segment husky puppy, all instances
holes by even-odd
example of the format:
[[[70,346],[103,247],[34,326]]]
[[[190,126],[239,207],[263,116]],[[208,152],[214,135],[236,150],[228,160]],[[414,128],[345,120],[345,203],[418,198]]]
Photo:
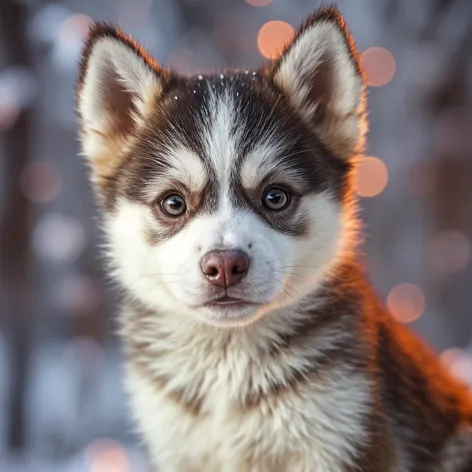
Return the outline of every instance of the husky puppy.
[[[101,23],[92,27],[83,55],[77,93],[81,141],[101,207],[112,274],[123,289],[122,335],[127,351],[126,382],[136,423],[154,464],[163,472],[472,472],[472,405],[467,389],[452,380],[425,346],[389,316],[365,276],[358,248],[356,205],[352,172],[363,151],[366,122],[365,87],[357,50],[340,13],[333,7],[317,11],[300,28],[279,58],[257,70],[227,71],[213,75],[183,77],[158,65],[137,43],[117,29]]]

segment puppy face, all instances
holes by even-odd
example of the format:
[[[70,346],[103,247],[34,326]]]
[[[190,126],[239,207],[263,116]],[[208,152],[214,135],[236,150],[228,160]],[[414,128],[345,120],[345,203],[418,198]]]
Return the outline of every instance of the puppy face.
[[[85,51],[78,91],[78,106],[84,152],[91,163],[93,181],[104,206],[104,219],[115,275],[131,293],[150,308],[187,315],[214,325],[232,326],[250,323],[275,308],[293,303],[314,289],[348,242],[350,196],[349,181],[351,158],[361,150],[364,131],[363,85],[355,51],[338,12],[326,9],[309,19],[278,61],[257,70],[184,78],[159,68],[136,43],[114,29],[98,24],[92,31]]]

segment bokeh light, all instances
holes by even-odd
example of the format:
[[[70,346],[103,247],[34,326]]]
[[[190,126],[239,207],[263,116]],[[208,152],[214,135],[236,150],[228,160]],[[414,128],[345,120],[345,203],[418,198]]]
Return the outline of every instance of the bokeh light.
[[[45,203],[54,200],[60,193],[62,188],[62,184],[60,175],[56,168],[50,162],[39,162],[28,164],[23,170],[20,177],[20,187],[27,198],[31,201],[37,203]]]
[[[3,69],[0,73],[0,131],[8,130],[15,124],[22,110],[31,105],[36,95],[36,79],[32,70],[22,66],[15,66]]]
[[[100,304],[100,295],[97,288],[92,279],[83,275],[72,274],[59,279],[53,289],[52,294],[52,300],[55,306],[61,310],[67,315],[74,316],[79,316],[83,314],[88,313],[98,308]]]
[[[57,32],[53,40],[52,61],[53,66],[64,73],[77,73],[77,66],[84,42],[84,39],[88,32],[93,20],[86,15],[78,14],[74,14],[66,17],[57,28]]]
[[[37,8],[29,24],[29,33],[33,41],[36,42],[52,43],[57,40],[58,32],[62,23],[71,15],[71,11],[66,6],[55,3],[50,3],[45,5],[41,8]]]
[[[85,248],[86,242],[84,229],[78,220],[72,217],[60,214],[53,213],[47,215],[40,219],[33,231],[33,244],[35,249],[40,256],[55,262],[72,262],[76,260]]]
[[[248,4],[254,7],[261,7],[269,5],[272,1],[273,0],[245,0]]]
[[[393,317],[403,323],[410,323],[418,319],[422,314],[425,308],[426,303],[424,295],[418,287],[412,284],[407,283],[403,283],[394,287],[390,292],[387,298],[387,305]]]
[[[361,62],[365,72],[367,85],[377,87],[383,86],[389,83],[394,78],[396,67],[395,59],[391,52],[384,48],[380,47],[371,47],[364,51],[361,56]]]
[[[369,156],[365,156],[359,163],[356,170],[355,179],[355,186],[357,194],[362,197],[373,197],[378,195],[386,188],[388,180],[388,170],[384,162],[380,158]]]
[[[76,42],[77,40],[81,40],[87,36],[89,29],[93,22],[92,18],[86,15],[82,14],[73,14],[65,19],[62,23],[59,28],[59,37],[60,41],[72,42]]]
[[[444,351],[440,354],[440,361],[454,377],[472,387],[472,358],[465,350],[457,348],[451,348]]]
[[[89,472],[131,472],[131,467],[130,462],[125,448],[117,441],[110,439],[98,439],[88,446],[86,453],[89,465]]]
[[[279,57],[283,50],[286,44],[288,44],[294,35],[294,28],[286,22],[282,21],[271,21],[264,24],[259,31],[257,41],[259,52],[265,57],[271,59],[275,59]]]
[[[12,127],[17,121],[20,114],[20,109],[8,95],[5,91],[0,88],[0,132],[5,131]]]
[[[428,259],[433,269],[446,274],[451,274],[459,271],[466,265],[470,258],[471,254],[471,244],[466,235],[458,231],[449,230],[437,234],[431,242],[428,249]]]
[[[14,66],[2,70],[0,74],[0,91],[2,100],[10,100],[10,102],[22,109],[32,104],[37,94],[37,79],[33,70],[24,66]]]

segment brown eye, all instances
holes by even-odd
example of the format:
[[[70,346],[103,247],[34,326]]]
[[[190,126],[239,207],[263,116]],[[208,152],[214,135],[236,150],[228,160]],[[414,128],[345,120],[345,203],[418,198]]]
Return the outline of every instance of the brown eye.
[[[271,211],[280,211],[286,208],[290,201],[289,195],[284,189],[274,187],[267,190],[264,195],[262,201],[265,208]]]
[[[172,217],[177,217],[181,216],[185,213],[186,209],[186,204],[185,200],[181,195],[177,194],[171,194],[161,201],[161,207],[165,214]]]

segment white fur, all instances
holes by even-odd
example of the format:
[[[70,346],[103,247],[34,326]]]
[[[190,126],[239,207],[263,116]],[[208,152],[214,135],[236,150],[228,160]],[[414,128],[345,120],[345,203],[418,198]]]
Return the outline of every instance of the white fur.
[[[166,160],[172,161],[172,165],[165,169],[162,175],[157,178],[151,178],[147,185],[147,192],[149,201],[154,200],[158,194],[169,190],[169,180],[179,182],[192,192],[201,192],[207,180],[207,172],[201,159],[192,151],[183,147],[169,145],[167,153]]]
[[[230,172],[237,151],[236,146],[237,135],[231,137],[230,130],[236,118],[234,114],[234,104],[229,94],[224,95],[218,99],[215,94],[212,94],[210,108],[212,112],[209,123],[203,123],[207,126],[201,130],[206,142],[207,153],[212,158],[213,167],[217,173],[217,178],[221,185],[222,203],[222,207],[227,207],[229,194]]]
[[[279,184],[286,183],[291,186],[297,187],[297,182],[303,178],[302,171],[291,165],[290,156],[289,152],[284,152],[286,144],[275,135],[261,143],[245,157],[241,170],[240,176],[243,186],[249,189],[254,189],[270,174]],[[282,155],[284,159],[278,157]]]
[[[249,329],[232,331],[195,324],[191,327],[179,317],[168,313],[140,317],[139,323],[147,329],[132,328],[134,342],[148,346],[144,356],[148,361],[149,370],[144,375],[135,364],[129,364],[127,384],[136,421],[154,459],[163,472],[176,470],[183,471],[233,472],[247,470],[256,472],[319,471],[329,472],[340,470],[341,466],[355,461],[357,448],[365,444],[364,421],[370,407],[370,394],[372,386],[362,375],[351,372],[341,364],[319,380],[303,383],[296,390],[274,395],[269,388],[276,382],[284,386],[291,369],[311,368],[330,346],[350,339],[350,333],[331,325],[321,329],[316,344],[310,340],[281,355],[275,363],[262,350],[272,343],[280,341],[274,332],[289,334],[295,322],[306,317],[302,304],[294,310],[276,309]],[[175,390],[183,392],[183,401],[199,395],[204,399],[197,417],[177,403],[170,394]],[[261,401],[254,407],[242,407],[245,396],[261,392]],[[153,376],[171,379],[164,388],[155,386]],[[132,326],[132,313],[127,313],[124,320]],[[188,457],[180,453],[188,449]]]
[[[245,353],[243,358],[227,359],[225,363],[219,362],[215,356],[198,356],[199,362],[191,362],[193,369],[186,368],[176,381],[185,387],[191,382],[204,378],[206,387],[203,391],[208,414],[196,417],[182,409],[166,396],[166,392],[155,388],[151,380],[141,375],[138,370],[130,368],[127,383],[136,420],[154,459],[163,472],[178,470],[184,472],[238,472],[242,471],[263,472],[331,472],[340,470],[343,465],[354,462],[357,448],[365,443],[363,424],[369,407],[370,387],[363,376],[353,375],[346,371],[333,372],[327,381],[318,385],[312,384],[290,395],[286,395],[279,399],[270,398],[253,409],[241,410],[234,406],[233,399],[246,385],[251,374],[244,371],[244,360],[249,358],[250,353]],[[189,359],[196,356],[196,342],[191,342],[186,349],[178,350],[179,358],[168,362],[169,375],[174,375],[176,366],[189,366]],[[268,366],[259,366],[252,380],[264,385],[264,372]],[[165,366],[155,366],[165,372]],[[234,380],[228,384],[228,378]]]

